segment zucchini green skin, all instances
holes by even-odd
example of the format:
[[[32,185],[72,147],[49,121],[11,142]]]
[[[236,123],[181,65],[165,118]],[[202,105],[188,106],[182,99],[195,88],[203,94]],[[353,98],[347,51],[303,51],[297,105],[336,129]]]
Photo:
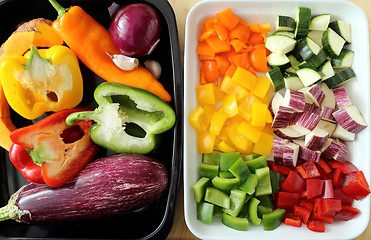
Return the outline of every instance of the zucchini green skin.
[[[13,195],[9,201],[8,205],[0,209],[0,220],[14,219],[19,222],[33,223],[67,221],[76,221],[103,218],[114,216],[139,209],[148,205],[158,199],[168,186],[168,176],[167,171],[163,164],[149,157],[143,155],[127,154],[114,155],[99,159],[89,163],[85,169],[81,171],[79,175],[65,185],[57,188],[52,188],[42,184],[37,184],[31,183],[23,187]]]

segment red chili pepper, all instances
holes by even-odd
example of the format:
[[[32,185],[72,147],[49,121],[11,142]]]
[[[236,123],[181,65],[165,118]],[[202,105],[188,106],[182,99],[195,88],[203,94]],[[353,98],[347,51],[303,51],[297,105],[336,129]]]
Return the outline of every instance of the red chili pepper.
[[[22,175],[26,180],[31,182],[43,184],[44,182],[41,172],[41,166],[38,165],[34,163],[34,162],[28,153],[25,149],[25,148],[20,145],[16,144],[13,143],[10,148],[9,151],[9,158],[11,162],[12,162],[14,166]]]
[[[18,129],[12,132],[10,137],[13,143],[20,145],[28,151],[30,156],[35,163],[41,165],[41,175],[44,182],[49,186],[56,187],[62,185],[77,175],[88,163],[94,157],[99,147],[91,140],[90,131],[93,122],[89,120],[85,120],[77,121],[73,126],[67,126],[65,122],[66,118],[72,113],[87,109],[67,109],[52,114],[36,123],[23,128]],[[33,168],[28,158],[23,158],[15,153],[18,148],[14,147],[10,154],[12,161],[16,167],[29,181],[40,180],[38,174],[37,168]],[[26,165],[30,167],[25,168],[17,167],[18,166]],[[31,169],[35,170],[33,174],[27,171]]]

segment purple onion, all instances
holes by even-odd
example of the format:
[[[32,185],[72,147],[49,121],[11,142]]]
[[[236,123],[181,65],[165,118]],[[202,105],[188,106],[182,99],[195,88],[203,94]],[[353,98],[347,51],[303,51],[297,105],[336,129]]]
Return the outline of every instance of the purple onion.
[[[150,54],[156,46],[160,40],[161,24],[159,16],[153,7],[147,4],[141,3],[137,3],[124,6],[116,12],[112,18],[110,26],[110,33],[114,43],[121,53],[127,56],[136,57],[142,57]]]

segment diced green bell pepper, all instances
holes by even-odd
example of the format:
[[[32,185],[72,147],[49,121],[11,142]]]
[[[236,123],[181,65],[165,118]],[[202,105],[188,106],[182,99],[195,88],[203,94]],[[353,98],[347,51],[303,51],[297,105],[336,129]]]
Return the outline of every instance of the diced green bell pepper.
[[[281,174],[278,172],[270,171],[270,176],[272,191],[274,193],[278,192],[280,189]]]
[[[233,229],[241,231],[247,231],[248,229],[249,222],[248,222],[247,218],[234,217],[226,213],[223,213],[222,218],[222,223],[227,226]]]
[[[260,156],[261,156],[261,155],[254,153],[250,154],[242,155],[243,159],[246,161],[251,160]]]
[[[258,206],[260,202],[257,198],[253,197],[252,198],[251,197],[247,203],[247,207],[248,215],[250,222],[254,225],[260,225],[261,221],[261,220],[258,215],[257,206]]]
[[[155,95],[142,89],[135,88],[120,84],[114,83],[106,82],[99,85],[94,92],[94,98],[99,106],[93,111],[76,112],[70,115],[66,120],[67,125],[71,125],[78,120],[92,120],[96,122],[91,128],[91,138],[97,144],[107,149],[117,153],[129,153],[146,154],[150,152],[158,146],[160,134],[172,128],[175,123],[176,116],[171,106]]]
[[[285,213],[286,210],[284,209],[278,209],[280,208],[276,209],[273,212],[269,213],[263,214],[262,218],[263,226],[264,230],[269,231],[276,229],[279,225],[280,226],[283,220]]]
[[[258,179],[256,175],[254,174],[250,174],[246,180],[239,186],[239,190],[240,189],[246,193],[250,195],[252,195],[255,191],[256,187],[258,183]]]
[[[231,190],[237,188],[240,184],[240,182],[238,178],[223,178],[216,176],[218,177],[214,177],[211,181],[213,186],[221,190]]]
[[[232,191],[231,189],[230,196],[231,204],[229,209],[224,209],[224,212],[230,215],[235,217],[239,214],[245,203],[247,197],[246,193],[242,191],[237,189],[233,189]]]
[[[240,156],[233,164],[229,169],[230,172],[237,178],[242,182],[246,180],[251,173],[249,169],[242,158]]]
[[[200,203],[204,198],[206,190],[206,188],[208,185],[210,181],[210,179],[205,177],[201,177],[194,185],[193,183],[192,190],[194,195],[194,199],[195,199],[197,203]]]
[[[219,173],[219,177],[224,178],[235,178],[235,176],[229,171],[220,171]]]
[[[266,207],[260,204],[257,207],[258,217],[261,218],[262,218],[262,215],[265,214],[269,213],[273,211],[273,209],[271,208]]]
[[[268,166],[266,156],[261,156],[254,158],[250,160],[246,160],[245,162],[249,169],[252,173],[255,173],[256,169],[262,168]]]
[[[212,223],[212,221],[214,214],[214,205],[210,203],[205,202],[201,202],[197,204],[197,219],[205,223]]]
[[[270,171],[269,167],[262,167],[264,168],[259,168],[255,170],[255,173],[258,179],[258,184],[255,190],[255,196],[258,196],[272,194],[272,190],[270,176]]]
[[[200,178],[201,177],[206,177],[211,179],[219,175],[219,167],[216,165],[211,165],[203,163],[201,163],[199,167]]]
[[[205,201],[214,204],[223,208],[230,208],[230,198],[227,194],[220,190],[213,187],[207,187],[206,190],[205,197]]]
[[[202,156],[202,162],[207,164],[214,165],[219,165],[222,153],[218,151],[214,151],[211,153],[203,153]]]
[[[240,153],[238,152],[224,152],[221,154],[220,165],[220,170],[223,171],[228,171],[229,169],[240,156]]]
[[[255,197],[260,201],[260,205],[264,206],[265,207],[273,209],[274,207],[273,198],[271,194],[267,195],[257,196]]]

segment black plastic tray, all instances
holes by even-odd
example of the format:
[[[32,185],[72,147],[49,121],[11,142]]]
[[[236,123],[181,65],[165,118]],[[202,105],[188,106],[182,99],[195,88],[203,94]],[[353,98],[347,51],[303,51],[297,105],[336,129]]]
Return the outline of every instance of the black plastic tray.
[[[172,97],[170,104],[176,112],[177,118],[174,128],[164,134],[159,148],[150,155],[163,162],[169,173],[170,184],[165,193],[156,201],[145,208],[138,211],[107,219],[78,222],[70,222],[50,224],[30,224],[18,223],[9,220],[0,223],[0,238],[13,239],[115,239],[165,239],[169,233],[173,223],[176,197],[182,162],[182,134],[183,100],[183,83],[177,26],[173,10],[167,0],[141,0],[137,1],[127,0],[115,0],[116,3],[122,5],[137,2],[144,2],[153,6],[159,13],[162,24],[162,31],[160,43],[148,58],[155,59],[160,62],[162,69],[161,81]],[[17,27],[24,22],[39,17],[47,18],[51,20],[56,19],[57,14],[47,0],[0,0],[0,21],[1,25],[0,42],[4,42]],[[0,206],[5,206],[11,194],[12,194],[23,185],[27,183],[21,175],[14,168],[8,158],[8,152],[1,148],[0,153]],[[64,1],[58,2],[63,6],[79,5],[88,13],[104,26],[108,28],[110,19],[108,9],[113,1],[103,0],[82,0]],[[84,79],[84,98],[80,105],[95,107],[93,93],[95,86],[103,81],[81,63],[80,65]],[[12,121],[18,128],[32,123],[23,119],[12,111]],[[110,154],[104,151],[99,152],[96,158]],[[141,58],[142,63],[147,58]]]

